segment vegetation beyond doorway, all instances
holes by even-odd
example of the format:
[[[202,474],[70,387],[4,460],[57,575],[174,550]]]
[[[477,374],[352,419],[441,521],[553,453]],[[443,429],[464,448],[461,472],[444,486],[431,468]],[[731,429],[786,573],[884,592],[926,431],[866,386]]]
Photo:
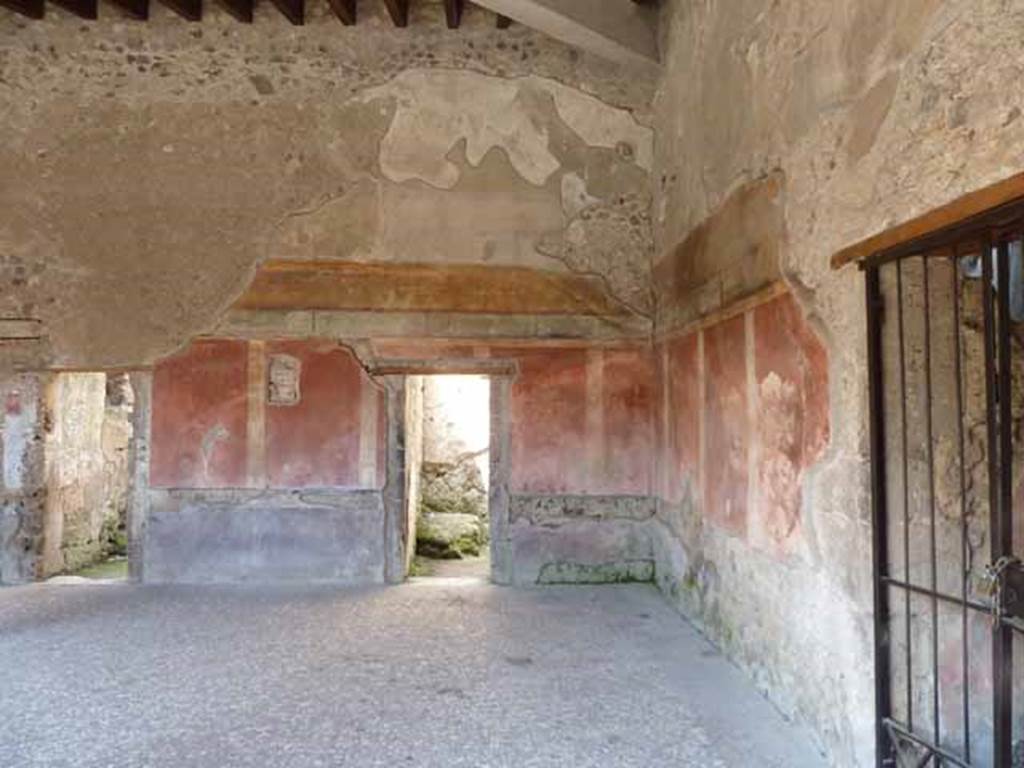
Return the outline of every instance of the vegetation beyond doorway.
[[[466,375],[425,376],[419,380],[422,393],[421,422],[408,432],[422,440],[418,470],[414,470],[418,491],[413,502],[416,508],[416,562],[412,572],[432,576],[440,570],[438,561],[465,561],[455,571],[486,571],[489,536],[488,503],[490,425],[490,382],[486,376]]]

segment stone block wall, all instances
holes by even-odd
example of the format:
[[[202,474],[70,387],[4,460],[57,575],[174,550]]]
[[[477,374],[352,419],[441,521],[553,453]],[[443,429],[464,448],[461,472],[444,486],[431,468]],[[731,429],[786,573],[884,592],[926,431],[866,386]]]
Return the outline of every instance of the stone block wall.
[[[0,380],[0,395],[3,399],[0,443],[3,471],[0,481],[0,585],[30,581],[81,568],[122,550],[126,542],[131,469],[132,401],[130,386],[115,397],[108,398],[108,375],[101,373],[64,373],[47,375],[21,374]]]
[[[96,562],[121,549],[126,533],[132,430],[132,393],[121,377],[98,373],[63,373],[55,375],[47,390],[48,429],[45,440],[46,486],[43,545],[39,577],[78,569]]]

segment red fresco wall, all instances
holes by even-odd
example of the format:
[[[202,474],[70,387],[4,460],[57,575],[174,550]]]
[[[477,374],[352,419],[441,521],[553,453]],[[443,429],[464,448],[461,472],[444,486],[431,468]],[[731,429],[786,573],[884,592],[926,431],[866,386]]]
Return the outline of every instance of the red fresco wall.
[[[759,442],[758,479],[762,532],[769,544],[782,548],[799,531],[801,477],[804,470],[819,458],[829,439],[827,354],[821,343],[806,325],[792,297],[787,294],[754,309],[754,345],[758,411],[757,438]]]
[[[510,491],[516,493],[591,495],[647,495],[652,493],[655,470],[655,422],[658,374],[652,349],[645,344],[603,346],[596,344],[491,345],[456,342],[412,343],[405,341],[375,342],[378,355],[415,359],[477,359],[516,361],[520,369],[511,386]]]
[[[706,411],[706,464],[705,515],[713,523],[740,536],[745,536],[747,529],[748,458],[750,430],[747,408],[747,389],[745,333],[745,318],[739,315],[704,331]]]
[[[620,495],[650,495],[653,475],[653,417],[656,391],[654,361],[649,348],[591,348],[522,349],[515,353],[521,367],[511,391],[511,491],[517,493]],[[493,350],[493,357],[509,355],[509,350]]]
[[[286,354],[299,360],[301,365],[301,403],[297,406],[268,406],[266,412],[266,462],[269,484],[274,487],[358,486],[359,482],[363,372],[348,352],[331,342],[279,341],[267,343],[267,355]]]
[[[600,446],[602,455],[599,466],[591,466],[590,493],[650,495],[653,473],[653,434],[652,429],[655,389],[655,374],[653,358],[649,350],[627,350],[609,349],[602,354],[602,416],[603,434]]]
[[[782,558],[802,533],[801,490],[805,471],[821,458],[829,439],[827,351],[807,324],[793,296],[785,294],[714,325],[664,342],[660,351],[664,364],[659,440],[663,499],[678,504],[689,491],[699,500],[707,523]]]
[[[200,488],[259,487],[360,487],[359,463],[364,392],[370,392],[377,400],[376,429],[364,439],[375,439],[377,488],[382,484],[385,431],[383,393],[372,387],[364,388],[365,373],[348,351],[329,341],[267,341],[264,354],[288,354],[301,361],[300,402],[292,406],[277,406],[249,399],[248,366],[250,344],[243,341],[202,340],[154,367],[153,385],[152,442],[150,481],[154,487]],[[262,425],[262,440],[249,444],[250,419]],[[249,476],[252,465],[259,468],[257,476]]]
[[[155,367],[153,375],[152,438],[150,464],[150,483],[157,487],[199,487],[216,488],[245,486],[247,466],[247,344],[240,341],[203,340],[195,342],[182,352],[163,361]]]
[[[151,483],[157,487],[207,488],[245,487],[252,452],[264,450],[264,480],[251,485],[276,487],[357,486],[359,482],[360,429],[364,373],[346,351],[327,341],[267,341],[265,355],[288,354],[302,362],[301,401],[297,407],[266,406],[263,445],[246,445],[246,426],[253,404],[246,401],[248,343],[204,340],[157,366],[154,381],[153,452]],[[431,357],[480,357],[517,360],[521,369],[511,390],[511,491],[522,493],[643,495],[651,493],[653,472],[653,421],[656,372],[649,348],[495,347],[463,345],[453,350],[431,349]],[[223,421],[229,424],[230,441],[215,444],[216,460],[208,474],[195,470],[204,435]],[[384,483],[386,417],[383,393],[373,390],[378,398],[377,443],[377,488]]]
[[[662,385],[667,388],[666,397],[667,417],[664,421],[663,445],[667,445],[667,459],[663,474],[665,485],[662,490],[662,497],[676,504],[687,496],[700,497],[700,413],[703,406],[698,333],[692,333],[667,343],[663,357],[666,367],[661,379]]]
[[[511,393],[511,473],[510,486],[515,493],[560,493],[585,492],[586,479],[585,438],[587,402],[586,397],[586,351],[581,349],[561,350],[527,350],[519,354],[520,373],[513,383]]]

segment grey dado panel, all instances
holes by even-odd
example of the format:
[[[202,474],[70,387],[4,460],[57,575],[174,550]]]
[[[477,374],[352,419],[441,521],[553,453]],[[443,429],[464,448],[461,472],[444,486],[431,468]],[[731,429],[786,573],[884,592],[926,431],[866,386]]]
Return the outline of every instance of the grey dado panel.
[[[324,493],[247,498],[240,492],[232,499],[229,494],[159,494],[152,499],[144,537],[144,580],[149,583],[318,582],[348,585],[384,583],[385,566],[383,501],[380,492]]]

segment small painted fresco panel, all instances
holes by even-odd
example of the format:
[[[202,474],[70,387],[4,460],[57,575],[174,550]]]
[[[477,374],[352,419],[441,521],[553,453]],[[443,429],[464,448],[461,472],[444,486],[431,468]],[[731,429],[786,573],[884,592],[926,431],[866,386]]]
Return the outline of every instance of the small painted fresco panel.
[[[279,355],[297,360],[299,369],[298,401],[289,405],[276,405],[268,401],[266,415],[266,441],[267,475],[270,486],[280,488],[331,487],[358,487],[360,480],[359,464],[362,421],[363,371],[349,352],[332,341],[276,341],[267,344],[268,361]],[[378,423],[378,416],[373,414],[373,424]]]

